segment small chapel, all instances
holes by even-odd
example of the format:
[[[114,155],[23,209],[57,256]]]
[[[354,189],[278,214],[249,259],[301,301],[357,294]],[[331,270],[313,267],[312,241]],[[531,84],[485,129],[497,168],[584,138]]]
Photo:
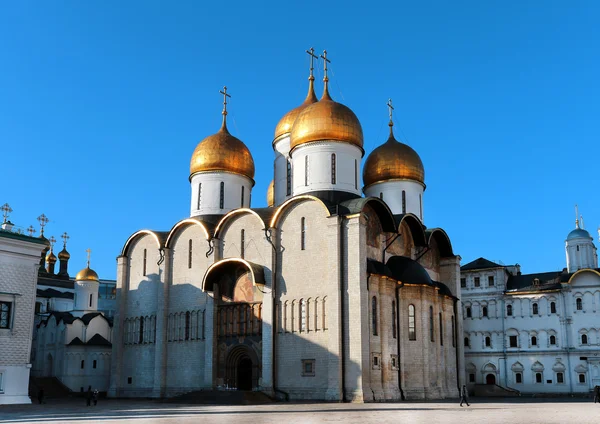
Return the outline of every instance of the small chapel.
[[[359,119],[350,108],[332,99],[329,90],[327,51],[322,54],[324,76],[321,98],[316,97],[313,59],[319,59],[311,48],[307,98],[297,107],[285,113],[274,129],[274,176],[266,194],[268,207],[251,207],[256,163],[247,145],[230,133],[227,124],[227,88],[222,89],[224,103],[220,131],[203,139],[192,153],[190,167],[190,216],[161,230],[141,229],[127,238],[117,259],[117,303],[114,320],[110,396],[163,398],[200,390],[253,390],[279,399],[372,402],[457,397],[464,380],[464,355],[462,341],[462,307],[459,300],[460,262],[444,229],[424,225],[425,170],[416,150],[396,139],[393,129],[393,106],[389,101],[389,137],[364,160],[363,131]]]

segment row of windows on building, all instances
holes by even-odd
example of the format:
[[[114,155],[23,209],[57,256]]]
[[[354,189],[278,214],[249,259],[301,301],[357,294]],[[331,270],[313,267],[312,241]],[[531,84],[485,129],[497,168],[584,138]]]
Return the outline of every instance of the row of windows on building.
[[[315,298],[286,300],[284,302],[277,304],[277,320],[280,333],[307,333],[313,331],[327,331],[327,316],[326,312],[327,298],[326,296],[322,298],[318,297]]]
[[[531,315],[540,315],[540,308],[538,302],[533,302],[531,305]],[[575,307],[577,311],[583,310],[583,299],[579,297],[575,299]],[[555,301],[551,301],[549,305],[549,314],[557,314],[557,305]],[[506,307],[506,316],[514,316],[513,305],[509,304]],[[489,317],[488,307],[483,305],[480,310],[481,312],[481,317]],[[472,310],[471,306],[465,306],[465,318],[472,318]]]
[[[495,285],[495,281],[494,276],[488,276],[487,279],[487,287],[494,287]],[[477,288],[481,287],[481,277],[474,277],[473,280],[473,287]],[[461,288],[467,288],[467,278],[463,276],[460,280],[461,284]]]
[[[219,208],[224,210],[225,182],[220,182],[220,193]],[[197,209],[200,209],[202,202],[202,183],[199,182],[197,192]],[[242,208],[244,207],[245,195],[246,195],[245,190],[245,186],[241,186],[240,195],[240,207]],[[251,191],[248,195],[249,202],[248,203],[250,206],[251,202]]]
[[[408,340],[413,341],[417,340],[416,317],[416,310],[415,305],[410,304],[407,311],[408,323]],[[379,326],[378,299],[374,295],[371,300],[371,328],[373,336],[379,336]],[[429,338],[431,342],[435,342],[435,318],[433,306],[429,306]],[[392,300],[391,305],[392,338],[397,338],[397,313],[396,302]],[[440,345],[444,346],[444,320],[442,312],[438,312],[438,317],[439,339]],[[456,341],[456,324],[453,314],[451,317],[451,338],[452,346],[455,347]]]

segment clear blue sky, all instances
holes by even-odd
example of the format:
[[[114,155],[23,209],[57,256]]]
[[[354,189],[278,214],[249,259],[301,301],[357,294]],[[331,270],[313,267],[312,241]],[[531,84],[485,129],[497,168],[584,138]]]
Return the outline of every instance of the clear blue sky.
[[[250,147],[257,167],[252,206],[266,206],[265,193],[272,176],[272,137],[278,118],[304,100],[308,67],[307,48],[327,49],[332,61],[331,96],[352,108],[363,124],[366,154],[386,140],[387,98],[394,99],[397,135],[418,151],[425,165],[427,188],[424,199],[425,225],[447,229],[455,250],[467,262],[480,256],[522,265],[524,272],[548,271],[565,267],[564,239],[574,224],[573,204],[577,203],[595,240],[600,217],[598,182],[600,95],[600,3],[593,1],[560,2],[556,1],[310,2],[239,2],[73,1],[48,2],[14,1],[0,4],[0,128],[1,166],[0,203],[8,202],[13,207],[12,222],[27,228],[43,212],[50,218],[46,236],[70,233],[71,275],[85,266],[85,248],[92,248],[92,267],[104,278],[116,278],[116,257],[130,233],[143,228],[169,230],[175,222],[189,215],[189,160],[198,141],[219,130],[222,97],[217,92],[226,84],[231,94],[230,130]]]

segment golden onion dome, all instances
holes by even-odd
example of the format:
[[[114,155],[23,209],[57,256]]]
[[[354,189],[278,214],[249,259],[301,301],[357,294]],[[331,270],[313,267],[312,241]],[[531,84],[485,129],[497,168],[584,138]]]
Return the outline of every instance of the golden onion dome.
[[[267,203],[268,207],[273,207],[274,205],[274,181],[273,179],[269,185],[267,192]]]
[[[390,136],[386,142],[371,152],[366,160],[363,171],[363,181],[365,187],[378,182],[393,180],[413,180],[425,184],[424,177],[424,169],[422,161],[416,151],[407,145],[397,141],[393,134],[392,128],[393,124],[390,121]]]
[[[302,104],[286,113],[280,120],[275,129],[274,142],[278,140],[282,136],[290,133],[293,125],[298,116],[302,110],[314,103],[317,102],[317,98],[314,92],[314,77],[311,75],[309,78],[309,88],[307,96]]]
[[[46,261],[49,263],[55,263],[57,262],[57,258],[55,254],[54,256],[53,250],[51,249],[46,257]]]
[[[290,150],[298,146],[308,143],[318,141],[337,141],[349,143],[358,146],[362,151],[363,143],[363,134],[361,125],[358,119],[352,110],[343,104],[333,101],[329,94],[327,80],[325,77],[325,82],[324,91],[322,97],[319,101],[304,108],[300,113],[293,124],[290,137],[291,141]]]
[[[208,136],[198,144],[193,153],[190,164],[190,179],[195,174],[199,172],[205,172],[216,171],[229,172],[245,176],[253,180],[255,173],[255,168],[252,156],[246,145],[240,140],[229,133],[226,124],[226,118],[227,114],[225,101],[225,107],[222,113],[223,117],[222,125],[219,131],[215,134]]]
[[[60,253],[59,251],[58,258],[60,260],[68,260],[70,259],[70,255],[66,249],[67,248],[63,248],[63,249]]]
[[[100,281],[96,272],[89,268],[89,264],[87,267],[78,272],[75,278],[76,281]]]

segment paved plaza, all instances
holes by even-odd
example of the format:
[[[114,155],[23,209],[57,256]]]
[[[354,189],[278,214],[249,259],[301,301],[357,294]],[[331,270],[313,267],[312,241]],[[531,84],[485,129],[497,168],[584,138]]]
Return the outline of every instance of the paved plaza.
[[[95,407],[86,407],[83,399],[70,400],[54,403],[50,400],[48,404],[40,405],[0,406],[0,423],[107,423],[126,422],[149,423],[233,423],[242,420],[253,424],[266,423],[288,424],[301,423],[358,423],[362,424],[397,423],[482,423],[486,424],[501,423],[561,423],[600,423],[600,406],[587,399],[526,399],[485,401],[474,399],[471,407],[460,407],[457,402],[413,402],[374,404],[357,404],[317,403],[305,404],[281,403],[268,405],[234,406],[178,405],[147,401],[103,400]]]

